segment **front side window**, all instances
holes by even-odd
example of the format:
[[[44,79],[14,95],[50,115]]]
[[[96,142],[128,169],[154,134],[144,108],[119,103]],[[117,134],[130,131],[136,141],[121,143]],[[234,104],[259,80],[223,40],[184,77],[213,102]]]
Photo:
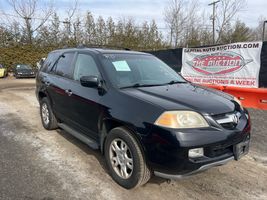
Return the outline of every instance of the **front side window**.
[[[74,75],[74,80],[75,80],[79,81],[82,76],[99,76],[99,72],[96,64],[92,56],[85,54],[78,54],[75,66]]]
[[[73,69],[72,62],[74,57],[74,53],[64,53],[59,59],[57,63],[56,64],[55,69],[55,73],[60,76],[62,76],[68,78],[72,78],[73,76]]]
[[[119,87],[119,88],[135,86],[143,86],[164,85],[170,83],[175,83],[177,82],[186,83],[186,81],[172,69],[162,61],[153,56],[149,55],[122,54],[105,54],[103,60],[104,68],[112,83]]]

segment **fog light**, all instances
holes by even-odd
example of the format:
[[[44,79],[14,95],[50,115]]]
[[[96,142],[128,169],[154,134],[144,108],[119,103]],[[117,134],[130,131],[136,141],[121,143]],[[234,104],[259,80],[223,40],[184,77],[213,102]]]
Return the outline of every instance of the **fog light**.
[[[195,158],[204,156],[204,152],[203,148],[197,148],[193,149],[190,149],[188,153],[189,158]]]

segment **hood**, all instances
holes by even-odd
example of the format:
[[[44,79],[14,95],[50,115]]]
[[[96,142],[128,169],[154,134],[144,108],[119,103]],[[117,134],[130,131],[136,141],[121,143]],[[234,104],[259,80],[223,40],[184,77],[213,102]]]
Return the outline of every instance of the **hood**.
[[[235,104],[232,100],[232,96],[222,92],[216,90],[194,85],[187,83],[185,84],[178,84],[162,86],[150,87],[131,88],[120,90],[124,93],[131,96],[156,105],[161,107],[167,110],[194,110],[200,112],[204,114],[211,114],[211,115],[224,113],[231,112],[235,110]]]

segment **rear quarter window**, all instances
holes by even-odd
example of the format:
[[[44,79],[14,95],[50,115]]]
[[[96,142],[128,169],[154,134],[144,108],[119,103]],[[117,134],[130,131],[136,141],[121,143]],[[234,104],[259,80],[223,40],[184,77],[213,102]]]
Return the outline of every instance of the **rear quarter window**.
[[[60,54],[59,52],[52,52],[48,54],[47,58],[44,62],[40,70],[41,71],[46,72],[50,71],[52,67],[58,58]]]
[[[74,71],[73,61],[75,53],[73,52],[67,52],[69,53],[65,53],[62,55],[60,57],[57,61],[54,68],[55,72],[53,72],[57,75],[68,78],[73,79],[73,69]]]

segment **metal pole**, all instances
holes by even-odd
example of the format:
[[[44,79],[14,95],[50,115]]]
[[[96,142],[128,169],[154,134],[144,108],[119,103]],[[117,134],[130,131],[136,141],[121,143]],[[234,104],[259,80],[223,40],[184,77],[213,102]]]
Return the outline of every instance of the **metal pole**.
[[[211,6],[212,4],[213,8],[212,22],[213,30],[213,44],[215,44],[215,11],[216,13],[215,7],[216,3],[219,3],[221,1],[220,0],[216,1],[215,1],[207,5]]]
[[[265,23],[267,23],[267,21],[263,21],[263,28],[262,37],[262,41],[265,41]]]

